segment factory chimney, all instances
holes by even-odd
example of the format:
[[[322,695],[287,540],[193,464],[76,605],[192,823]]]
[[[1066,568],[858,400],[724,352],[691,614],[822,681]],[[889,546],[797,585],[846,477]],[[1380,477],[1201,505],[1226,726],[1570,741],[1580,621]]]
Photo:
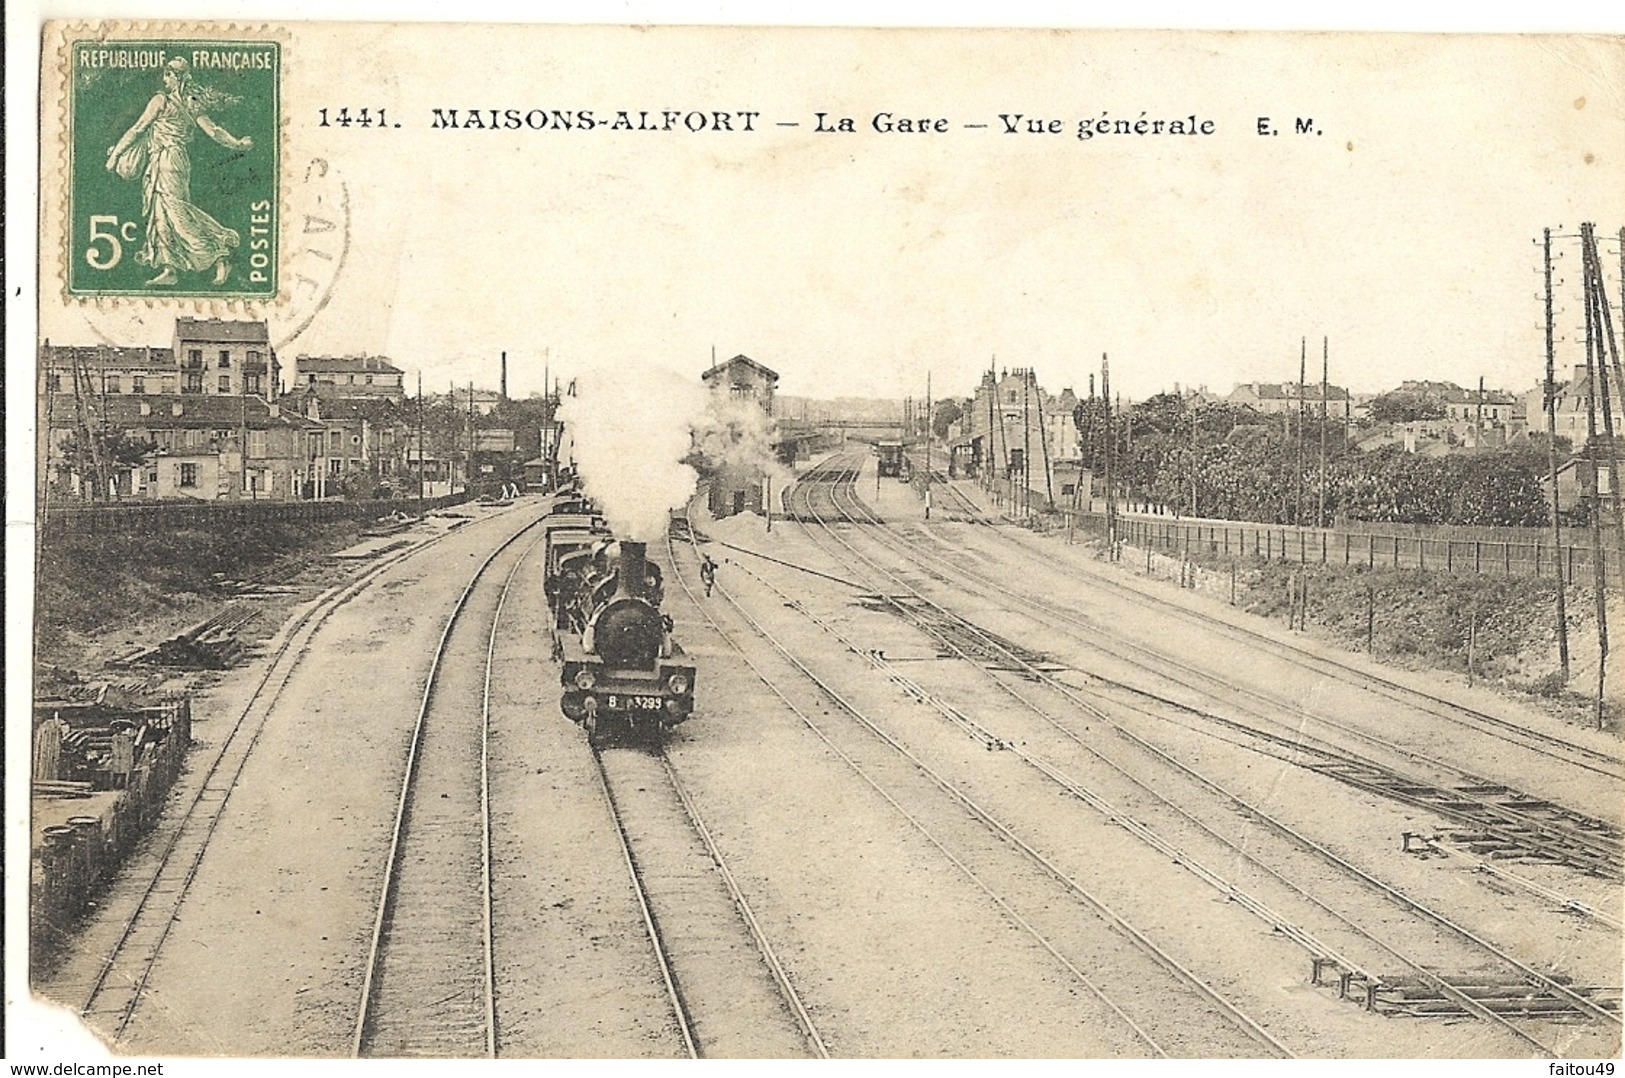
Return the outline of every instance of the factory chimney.
[[[501,398],[505,403],[508,398],[507,365],[506,354],[505,349],[501,354],[501,368],[500,391]]]

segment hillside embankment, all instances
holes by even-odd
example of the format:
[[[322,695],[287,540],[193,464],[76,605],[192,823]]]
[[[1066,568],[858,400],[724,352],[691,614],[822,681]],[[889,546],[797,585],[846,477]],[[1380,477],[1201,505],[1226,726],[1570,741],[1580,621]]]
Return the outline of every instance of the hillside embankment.
[[[329,555],[357,541],[362,524],[357,521],[222,521],[214,524],[129,534],[79,534],[57,531],[37,554],[34,595],[35,661],[39,678],[90,676],[110,657],[153,642],[212,615],[242,592],[244,583],[279,586],[312,581],[330,570]]]
[[[1571,722],[1595,725],[1598,658],[1598,614],[1594,589],[1571,582],[1565,593],[1570,662],[1568,679],[1563,678],[1557,629],[1555,581],[1547,578],[1238,559],[1194,552],[1188,562],[1158,554],[1151,556],[1152,574],[1174,583],[1224,597],[1242,610],[1299,628],[1308,635],[1405,669],[1440,671],[1539,705]],[[1625,648],[1612,648],[1603,705],[1604,724],[1616,730],[1625,722]],[[1625,593],[1609,589],[1606,617],[1615,641],[1625,641]],[[1124,552],[1120,564],[1143,569],[1147,563],[1144,551]]]

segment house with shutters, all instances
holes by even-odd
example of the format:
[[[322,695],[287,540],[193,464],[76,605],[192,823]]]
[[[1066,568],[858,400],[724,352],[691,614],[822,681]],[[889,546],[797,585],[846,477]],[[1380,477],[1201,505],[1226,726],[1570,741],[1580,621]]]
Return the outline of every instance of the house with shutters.
[[[290,416],[277,405],[252,396],[122,395],[101,402],[89,420],[97,432],[118,431],[131,441],[152,446],[141,464],[109,467],[109,493],[116,499],[153,500],[288,500],[300,497],[309,470],[304,451],[312,425],[296,414]],[[57,394],[48,410],[53,417],[45,442],[44,471],[58,496],[85,497],[88,468],[71,452],[82,427],[68,418],[75,414],[75,402],[67,395]]]
[[[384,357],[367,355],[334,357],[299,355],[294,362],[295,391],[303,391],[312,387],[322,396],[334,398],[387,399],[399,402],[405,400],[404,372]]]

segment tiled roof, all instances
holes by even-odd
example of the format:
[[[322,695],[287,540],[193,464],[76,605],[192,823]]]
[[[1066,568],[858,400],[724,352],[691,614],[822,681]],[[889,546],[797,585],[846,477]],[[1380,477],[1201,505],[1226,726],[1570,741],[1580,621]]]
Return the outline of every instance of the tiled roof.
[[[69,367],[77,360],[90,367],[143,367],[154,369],[178,370],[172,350],[167,347],[132,347],[56,345],[43,345],[43,359],[48,366]]]
[[[375,423],[393,420],[406,422],[408,417],[407,404],[380,394],[367,397],[336,397],[317,391],[318,407],[321,420],[365,419]],[[312,389],[320,388],[307,386],[281,396],[281,402],[285,410],[302,413]]]
[[[739,354],[717,365],[710,368],[702,374],[702,381],[710,381],[736,365],[743,364],[755,369],[769,379],[775,381],[779,380],[779,375],[764,365],[742,354]]]
[[[205,319],[195,319],[182,317],[177,319],[176,330],[178,339],[235,343],[268,343],[268,328],[265,321]]]
[[[383,356],[337,357],[299,355],[296,360],[296,369],[300,374],[313,373],[353,373],[374,372],[400,374],[405,373]]]
[[[94,423],[103,415],[112,426],[120,428],[143,427],[150,429],[233,428],[245,424],[252,429],[262,429],[277,425],[299,427],[317,426],[295,412],[284,407],[277,416],[272,416],[267,402],[259,397],[228,395],[144,395],[123,394],[107,396],[105,414],[99,399],[91,403]],[[71,394],[56,394],[52,403],[53,427],[73,426],[74,400]],[[140,409],[144,403],[150,411],[144,416]],[[177,403],[181,411],[175,414]]]

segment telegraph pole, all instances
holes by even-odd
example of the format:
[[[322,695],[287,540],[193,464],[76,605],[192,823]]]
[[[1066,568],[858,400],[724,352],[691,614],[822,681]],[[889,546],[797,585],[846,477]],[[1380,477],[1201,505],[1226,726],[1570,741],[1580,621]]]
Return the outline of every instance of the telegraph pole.
[[[1191,423],[1188,472],[1190,484],[1190,501],[1189,516],[1194,518],[1198,515],[1197,479],[1197,456],[1198,450],[1197,411],[1198,403],[1193,394],[1190,398],[1190,419]]]
[[[928,369],[927,376],[926,399],[925,411],[926,415],[925,450],[926,458],[924,500],[924,518],[930,520],[931,501],[932,455],[934,426],[931,403],[931,373]]]
[[[1114,435],[1112,429],[1113,412],[1111,396],[1108,354],[1102,353],[1102,395],[1105,426],[1103,464],[1106,505],[1106,539],[1109,558],[1116,559],[1116,505],[1113,462]]]
[[[1034,377],[1034,397],[1037,404],[1041,451],[1043,458],[1046,481],[1046,496],[1048,508],[1053,510],[1055,505],[1052,464],[1048,447],[1047,422],[1041,390],[1037,386]]]
[[[248,447],[248,433],[246,411],[247,394],[245,385],[243,392],[239,394],[240,415],[239,436],[241,479],[241,488],[249,488]],[[254,492],[254,500],[257,500],[257,492]],[[241,489],[237,495],[241,495]]]
[[[991,356],[988,383],[988,415],[987,456],[984,469],[984,485],[990,494],[993,488],[994,466],[994,431],[996,398],[997,394],[996,356]]]
[[[1596,314],[1593,303],[1595,296],[1592,279],[1589,273],[1583,273],[1583,288],[1586,311],[1586,350],[1588,454],[1591,458],[1594,502],[1591,510],[1592,556],[1598,639],[1598,664],[1595,715],[1598,728],[1602,728],[1604,720],[1604,695],[1608,649],[1606,582],[1601,533],[1601,516],[1602,500],[1597,463],[1597,391],[1599,384],[1596,358]],[[1593,225],[1582,222],[1582,253],[1590,249]]]
[[[1555,416],[1556,398],[1554,376],[1555,360],[1551,229],[1547,227],[1544,231],[1545,327],[1546,366],[1545,373],[1545,398],[1548,440],[1548,468],[1551,480],[1551,506],[1554,554],[1553,558],[1557,583],[1556,602],[1558,639],[1562,677],[1566,684],[1570,677],[1570,663],[1566,611],[1566,584],[1563,567],[1560,506],[1555,446],[1556,429]]]
[[[1293,522],[1294,526],[1301,526],[1303,517],[1303,489],[1304,447],[1303,427],[1305,418],[1304,405],[1304,394],[1306,375],[1306,336],[1301,341],[1299,378],[1297,388],[1297,413],[1295,487],[1295,514]]]
[[[1323,364],[1321,388],[1320,424],[1319,499],[1317,518],[1318,526],[1323,529],[1327,527],[1326,510],[1327,482],[1327,441],[1329,374],[1329,337],[1323,337]]]
[[[1591,292],[1600,341],[1598,346],[1597,359],[1605,432],[1607,437],[1610,466],[1610,489],[1616,527],[1620,534],[1621,552],[1625,556],[1625,509],[1621,505],[1620,470],[1612,403],[1615,392],[1625,393],[1625,371],[1621,370],[1619,351],[1615,341],[1611,314],[1609,310],[1600,257],[1593,230],[1583,252],[1588,277],[1592,282]],[[1610,389],[1610,352],[1612,356],[1613,381]]]
[[[1474,437],[1476,443],[1481,436],[1483,427],[1483,410],[1485,389],[1484,384],[1485,380],[1483,375],[1480,375],[1478,384],[1475,413],[1475,429],[1480,433]]]
[[[418,517],[422,518],[424,514],[425,478],[424,415],[423,405],[422,375],[421,369],[417,376],[417,449],[418,453],[417,470],[417,491]]]
[[[1133,418],[1131,399],[1127,410],[1124,409],[1120,392],[1115,399],[1116,412],[1122,415],[1125,421],[1125,436],[1123,454],[1120,460],[1123,466],[1116,470],[1124,473],[1123,488],[1126,500],[1132,497],[1132,489],[1126,473],[1127,464],[1132,452]],[[1112,400],[1108,391],[1108,414],[1111,413]],[[1108,426],[1108,438],[1113,436]]]
[[[1030,524],[1031,513],[1030,508],[1030,419],[1029,390],[1031,383],[1031,370],[1028,368],[1023,371],[1022,409],[1023,419],[1023,445],[1024,453],[1022,470],[1022,508],[1023,518]]]

